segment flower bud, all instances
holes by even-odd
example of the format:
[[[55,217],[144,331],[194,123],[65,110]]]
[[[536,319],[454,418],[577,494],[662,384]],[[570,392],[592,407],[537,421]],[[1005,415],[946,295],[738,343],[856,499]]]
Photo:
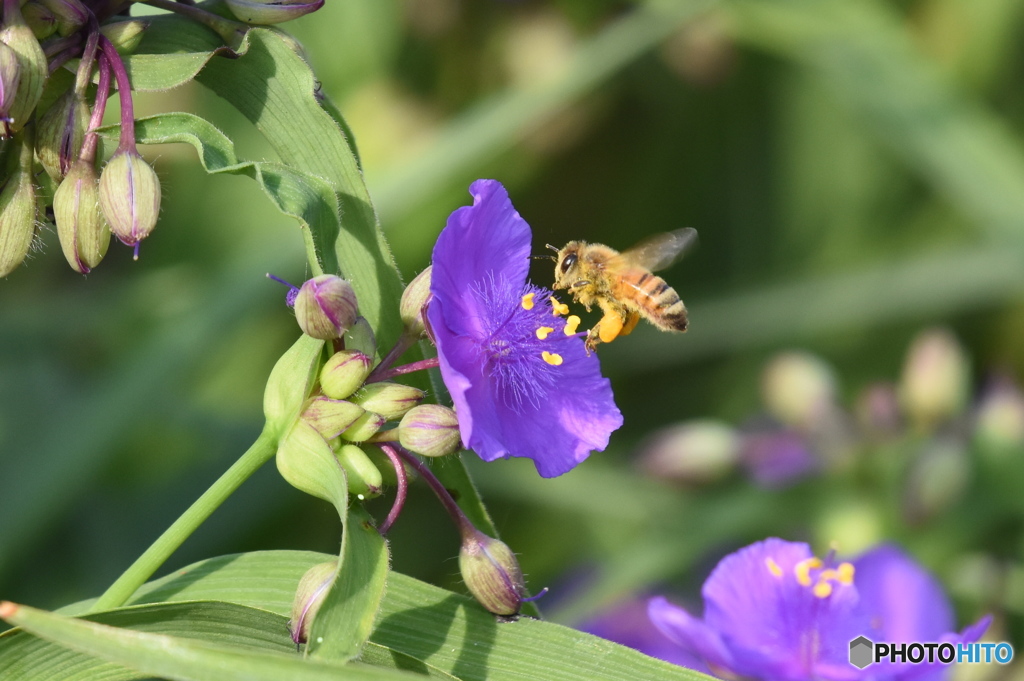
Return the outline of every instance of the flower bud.
[[[297,645],[307,642],[312,622],[334,582],[337,572],[338,562],[334,560],[315,565],[308,570],[300,580],[293,602],[291,618],[289,622],[289,626],[293,642]]]
[[[425,307],[430,297],[431,274],[432,268],[428,266],[408,284],[403,293],[400,302],[400,314],[407,334],[418,337],[424,333],[425,329],[422,315]]]
[[[453,410],[442,405],[416,405],[404,415],[398,428],[399,442],[405,449],[424,456],[437,457],[453,453],[460,448],[461,438],[457,416]]]
[[[341,434],[341,439],[353,442],[362,442],[376,434],[387,421],[385,417],[367,410],[363,415],[358,418],[348,429]]]
[[[36,191],[32,181],[32,144],[23,137],[16,152],[18,165],[7,179],[0,191],[0,277],[5,277],[23,261],[31,246],[35,231]]]
[[[294,19],[317,10],[324,5],[324,0],[226,0],[227,5],[236,18],[250,24],[275,24]]]
[[[0,43],[0,119],[7,118],[14,101],[18,89],[20,77],[20,64],[16,53],[4,43]]]
[[[710,420],[698,420],[666,428],[654,434],[650,440],[643,445],[638,461],[640,468],[653,477],[691,484],[701,484],[720,479],[734,467],[739,458],[740,438],[730,425]]]
[[[962,444],[954,439],[941,439],[929,443],[912,462],[906,484],[904,499],[904,510],[908,522],[915,524],[931,518],[948,508],[958,500],[967,486],[971,471],[967,455]]]
[[[331,398],[338,399],[344,399],[350,396],[361,386],[372,370],[372,359],[363,353],[355,350],[344,350],[336,353],[328,359],[321,371],[320,378],[321,388],[324,394]]]
[[[508,546],[499,540],[493,539],[474,529],[464,536],[460,550],[459,561],[460,572],[467,587],[476,600],[485,608],[496,615],[511,616],[518,614],[525,590],[524,579],[516,557]]]
[[[38,0],[57,17],[57,32],[62,36],[67,36],[79,30],[88,20],[90,12],[80,0]]]
[[[864,389],[856,401],[855,412],[859,424],[868,436],[876,440],[881,440],[896,436],[900,432],[902,425],[902,418],[895,386],[884,381],[870,385]]]
[[[93,164],[79,158],[54,193],[53,210],[59,239],[66,258],[73,269],[80,273],[86,273],[99,264],[107,251],[110,240],[110,231],[100,211],[98,180]]]
[[[349,428],[366,412],[363,408],[347,401],[331,399],[323,396],[319,396],[312,399],[300,418],[312,425],[325,439],[332,440]]]
[[[101,26],[100,31],[114,46],[117,51],[122,54],[131,54],[142,40],[145,30],[149,27],[150,22],[136,19],[124,21],[118,21]]]
[[[71,88],[55,101],[39,120],[37,128],[36,153],[40,162],[49,175],[58,182],[67,174],[72,164],[78,159],[90,117],[89,109],[84,98]]]
[[[6,112],[6,136],[19,131],[29,119],[40,99],[48,76],[48,64],[47,59],[32,30],[26,23],[20,9],[15,6],[4,12],[4,26],[0,33],[0,41],[9,47],[16,54],[19,70],[19,76],[13,100]]]
[[[969,372],[968,361],[962,349],[950,331],[942,329],[930,329],[919,334],[912,344],[906,358],[899,388],[901,402],[910,420],[920,429],[929,429],[960,411],[966,402],[969,389]]]
[[[391,420],[399,418],[422,401],[425,395],[422,390],[406,385],[389,382],[377,382],[365,386],[351,396],[350,400],[368,411],[381,415],[387,420]]]
[[[53,12],[43,5],[35,1],[31,1],[22,6],[22,14],[27,25],[32,29],[33,33],[38,40],[43,40],[57,31],[57,19]]]
[[[762,397],[767,410],[784,424],[794,427],[806,428],[834,405],[836,389],[834,376],[829,366],[819,358],[804,352],[788,352],[777,355],[767,366],[762,375]]]
[[[380,495],[383,484],[383,479],[380,471],[361,448],[352,444],[342,444],[337,453],[338,460],[345,471],[348,483],[349,493],[356,495],[360,500]]]
[[[307,281],[301,286],[294,305],[297,320],[304,333],[312,337],[327,340],[341,338],[345,332],[355,321],[358,315],[357,299],[351,285],[345,280],[334,275],[321,275]]]
[[[346,492],[341,483],[340,465],[330,444],[308,423],[299,419],[279,442],[275,459],[279,473],[288,483],[301,491],[329,502],[336,505]]]
[[[127,246],[137,246],[140,241],[149,235],[156,224],[160,208],[161,194],[160,182],[155,172],[136,151],[121,151],[113,155],[102,170],[99,183],[100,206],[113,234]]]
[[[1024,444],[1024,395],[1012,381],[1003,379],[987,390],[978,408],[975,419],[975,436],[985,451],[997,455],[1021,448]]]

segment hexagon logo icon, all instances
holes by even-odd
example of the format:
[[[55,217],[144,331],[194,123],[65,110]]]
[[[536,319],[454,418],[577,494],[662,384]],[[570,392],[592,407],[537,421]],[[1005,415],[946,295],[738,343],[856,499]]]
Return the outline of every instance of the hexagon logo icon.
[[[850,642],[849,655],[849,662],[859,669],[863,669],[873,663],[873,642],[864,636],[860,636]]]

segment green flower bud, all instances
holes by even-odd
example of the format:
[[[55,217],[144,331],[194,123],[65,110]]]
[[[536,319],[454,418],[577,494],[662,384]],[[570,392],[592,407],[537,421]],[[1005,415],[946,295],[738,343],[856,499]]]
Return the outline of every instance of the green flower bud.
[[[336,577],[339,563],[335,560],[318,564],[308,569],[300,580],[293,602],[292,611],[289,626],[293,642],[298,645],[307,641],[313,620],[332,586]]]
[[[353,442],[362,442],[376,434],[387,421],[382,415],[367,411],[354,422],[352,426],[341,434],[341,439]]]
[[[99,183],[100,206],[113,234],[127,246],[137,246],[140,241],[150,234],[157,221],[160,207],[161,191],[159,180],[155,172],[137,152],[121,151],[111,157],[103,169]]]
[[[293,424],[307,404],[307,400],[315,383],[319,370],[324,342],[301,334],[296,342],[280,358],[275,365],[268,379],[264,395],[264,413],[266,422],[276,436],[283,435]]]
[[[18,89],[20,77],[20,64],[17,54],[5,44],[0,43],[0,119],[8,117]]]
[[[36,191],[32,181],[32,145],[23,132],[16,156],[17,165],[0,190],[0,277],[5,277],[23,261],[31,246],[35,231]]]
[[[348,483],[349,492],[355,495],[361,500],[368,498],[379,496],[383,485],[383,479],[380,471],[361,448],[352,444],[342,444],[337,453],[338,461],[345,470]]]
[[[404,415],[398,428],[399,442],[405,449],[424,456],[437,457],[454,453],[460,448],[461,438],[457,416],[452,409],[438,405],[420,405],[412,408]]]
[[[431,272],[432,268],[428,266],[408,284],[402,295],[400,303],[400,313],[406,332],[410,335],[418,337],[424,333],[424,324],[423,317],[424,309],[430,297]]]
[[[975,436],[978,442],[986,453],[996,456],[1019,450],[1024,444],[1024,395],[1012,381],[1004,379],[987,390],[978,408],[975,419]]]
[[[89,108],[82,96],[70,89],[58,98],[40,118],[37,129],[36,154],[43,167],[54,180],[59,182],[68,172],[71,166],[79,156],[90,118]]]
[[[302,420],[297,420],[289,432],[279,442],[276,457],[277,468],[282,476],[289,484],[303,492],[335,504],[345,495],[346,491],[341,485],[340,465],[331,446],[312,425]]]
[[[900,400],[911,422],[921,430],[931,429],[960,411],[965,405],[969,390],[969,368],[967,358],[952,332],[942,329],[930,329],[919,334],[908,351],[899,388]]]
[[[358,315],[357,299],[351,286],[345,279],[332,275],[321,275],[305,282],[300,288],[293,304],[297,320],[304,333],[312,337],[327,340],[341,338],[345,332],[355,321]]]
[[[684,424],[668,427],[656,433],[644,445],[639,456],[639,465],[647,473],[655,477],[690,484],[702,484],[718,480],[732,470],[739,458],[741,441],[739,436],[733,428],[727,424],[711,420],[696,420]]]
[[[38,0],[57,17],[57,32],[62,36],[67,36],[79,30],[88,20],[90,12],[80,0]]]
[[[122,54],[131,54],[140,43],[146,30],[149,26],[150,22],[136,19],[125,21],[119,21],[106,24],[100,27],[100,31],[114,46],[117,51]]]
[[[43,5],[35,1],[31,1],[22,6],[22,14],[27,25],[32,29],[33,33],[38,40],[43,40],[57,31],[57,19],[53,12]]]
[[[762,376],[762,394],[764,403],[769,412],[784,424],[799,428],[807,428],[834,406],[836,392],[835,377],[830,367],[819,358],[804,352],[787,352],[776,356],[766,367]]]
[[[425,395],[422,390],[406,385],[389,382],[377,382],[365,386],[351,396],[350,401],[358,404],[368,411],[381,415],[387,420],[391,420],[399,418],[422,401]]]
[[[344,399],[350,396],[361,386],[372,370],[372,359],[363,353],[355,350],[345,350],[335,353],[325,364],[320,375],[320,382],[323,393],[332,399]]]
[[[100,211],[98,180],[93,164],[79,158],[54,193],[53,210],[59,239],[66,258],[74,270],[84,274],[99,264],[107,251],[110,240],[110,231]]]
[[[366,412],[363,408],[347,401],[331,399],[323,396],[319,396],[312,399],[304,411],[301,418],[312,425],[326,440],[332,440],[349,428]]]
[[[31,116],[42,94],[48,75],[48,64],[47,59],[32,30],[25,21],[20,8],[12,7],[10,11],[5,12],[3,28],[0,32],[0,41],[9,47],[16,55],[19,68],[19,76],[13,100],[6,112],[6,134],[9,135],[22,129]]]
[[[459,566],[464,582],[471,593],[482,606],[496,615],[511,616],[518,614],[525,591],[523,575],[515,556],[509,547],[502,542],[491,538],[474,529],[464,536],[459,557]]]
[[[251,24],[275,24],[294,19],[317,10],[324,5],[324,0],[226,0],[226,3],[233,14],[241,21]]]

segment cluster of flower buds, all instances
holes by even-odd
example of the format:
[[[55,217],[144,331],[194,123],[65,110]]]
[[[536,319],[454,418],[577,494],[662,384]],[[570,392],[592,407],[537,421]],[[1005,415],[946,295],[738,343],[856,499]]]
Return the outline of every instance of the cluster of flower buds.
[[[53,218],[65,258],[76,272],[86,273],[99,264],[108,249],[111,233],[138,253],[139,243],[151,233],[158,219],[162,192],[157,175],[136,147],[131,86],[122,56],[137,49],[150,22],[125,17],[124,4],[98,0],[4,0],[0,32],[0,139],[5,140],[0,149],[0,277],[4,277],[20,265],[33,245],[37,221],[47,216],[45,210],[37,216],[37,200],[52,197]],[[191,4],[162,0],[147,0],[149,4],[178,13],[210,27],[234,47],[249,24],[272,24],[302,16],[323,6],[323,0],[294,2],[274,0],[235,0],[227,4],[243,23],[232,21]],[[121,109],[121,126],[118,148],[105,163],[98,156],[97,130],[102,122],[113,79],[116,83]],[[49,77],[78,58],[75,78],[60,89],[65,79]],[[42,97],[45,88],[55,96]],[[98,71],[98,86],[91,87]],[[36,163],[46,174],[36,172]]]

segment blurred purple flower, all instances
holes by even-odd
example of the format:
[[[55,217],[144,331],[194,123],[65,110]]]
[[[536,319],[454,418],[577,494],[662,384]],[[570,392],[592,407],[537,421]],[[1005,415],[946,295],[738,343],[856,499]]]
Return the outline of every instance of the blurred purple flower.
[[[695,657],[664,634],[656,627],[648,615],[647,599],[638,598],[623,602],[603,612],[579,627],[583,631],[615,642],[639,651],[645,654],[677,665],[699,669],[703,668],[700,658]]]
[[[515,210],[504,187],[495,180],[478,180],[469,187],[474,203],[453,211],[433,250],[432,298],[427,311],[431,337],[438,349],[441,373],[457,410],[463,444],[486,461],[512,456],[532,458],[541,477],[554,477],[569,471],[595,450],[605,449],[611,433],[622,425],[622,417],[613,400],[610,382],[601,375],[598,357],[586,353],[582,338],[564,333],[565,321],[552,313],[549,291],[527,283],[531,245],[531,229]]]
[[[897,547],[882,545],[852,561],[837,563],[831,555],[824,561],[813,556],[808,545],[771,538],[724,557],[702,588],[706,611],[700,620],[659,596],[648,603],[649,618],[662,633],[678,645],[684,653],[704,662],[695,669],[716,674],[779,681],[859,681],[904,681],[940,678],[945,670],[942,665],[874,664],[861,671],[848,662],[849,641],[861,635],[878,642],[973,642],[979,638],[992,619],[988,616],[958,634],[953,632],[954,614],[938,582]]]
[[[818,461],[801,435],[792,430],[760,430],[746,435],[741,446],[740,458],[753,479],[760,485],[770,488],[782,487],[810,474],[818,467]]]

